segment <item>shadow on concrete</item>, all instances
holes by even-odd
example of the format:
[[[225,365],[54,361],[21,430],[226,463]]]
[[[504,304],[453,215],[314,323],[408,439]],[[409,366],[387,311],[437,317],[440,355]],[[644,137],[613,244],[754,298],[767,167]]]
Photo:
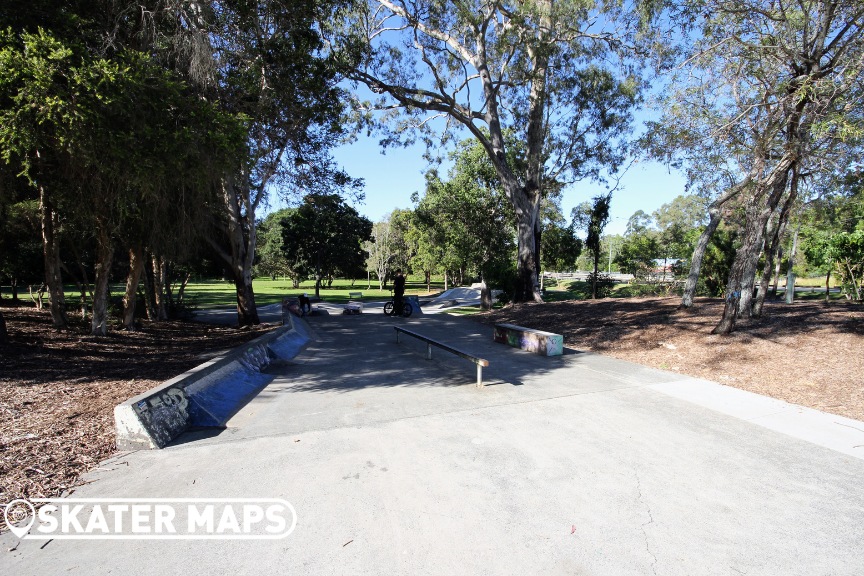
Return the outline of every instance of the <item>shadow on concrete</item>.
[[[535,378],[571,362],[583,353],[569,348],[562,357],[543,357],[493,342],[491,328],[464,318],[449,316],[422,316],[416,319],[387,318],[375,315],[361,315],[352,317],[315,318],[309,321],[320,337],[304,354],[302,362],[281,368],[279,375],[292,383],[286,388],[273,387],[266,389],[258,396],[262,399],[267,395],[309,391],[346,392],[368,388],[450,386],[475,385],[477,369],[473,363],[433,346],[432,360],[425,359],[426,345],[423,341],[403,335],[398,344],[393,326],[398,325],[432,338],[489,361],[491,365],[482,371],[485,386],[506,385],[520,386],[528,376]]]
[[[167,445],[166,448],[193,443],[202,440],[216,438],[226,431],[228,428],[224,426],[219,427],[213,426],[215,427],[201,427],[188,430]]]

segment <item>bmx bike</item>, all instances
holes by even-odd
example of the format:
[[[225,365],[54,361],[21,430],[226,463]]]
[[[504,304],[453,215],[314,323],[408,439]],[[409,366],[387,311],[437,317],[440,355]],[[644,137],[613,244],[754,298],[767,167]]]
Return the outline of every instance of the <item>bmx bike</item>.
[[[392,291],[391,293],[391,300],[385,303],[383,310],[386,316],[390,316],[397,315],[395,311],[395,306],[394,301],[392,298]],[[410,303],[403,299],[403,304],[401,314],[398,315],[406,318],[411,316],[413,309]]]

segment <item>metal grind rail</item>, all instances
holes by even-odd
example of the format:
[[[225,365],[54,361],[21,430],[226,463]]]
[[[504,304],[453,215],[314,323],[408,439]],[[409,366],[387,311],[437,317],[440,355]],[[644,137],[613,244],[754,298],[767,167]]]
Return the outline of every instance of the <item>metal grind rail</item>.
[[[397,326],[393,326],[396,332],[397,344],[400,340],[400,333],[416,338],[425,342],[427,346],[426,359],[431,361],[432,355],[432,347],[435,346],[472,362],[477,365],[477,377],[476,386],[480,387],[483,386],[482,379],[482,369],[489,366],[489,361],[436,340],[427,336]]]

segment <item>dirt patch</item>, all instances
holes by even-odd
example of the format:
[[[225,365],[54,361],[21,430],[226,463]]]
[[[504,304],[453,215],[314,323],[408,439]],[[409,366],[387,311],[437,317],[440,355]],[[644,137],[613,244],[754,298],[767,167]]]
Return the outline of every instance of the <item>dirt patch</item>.
[[[106,339],[87,336],[85,327],[62,332],[53,330],[48,313],[29,308],[3,308],[11,343],[0,347],[0,504],[19,498],[54,497],[71,488],[79,475],[97,465],[115,451],[113,411],[114,406],[205,361],[205,357],[239,345],[262,334],[268,327],[244,330],[180,322],[146,323],[139,332],[112,332]]]
[[[566,346],[600,353],[645,365],[702,378],[858,420],[864,420],[864,306],[847,303],[834,303],[827,307],[823,303],[767,304],[763,318],[740,322],[732,336],[718,336],[709,334],[722,315],[723,302],[715,299],[698,299],[692,309],[679,310],[680,298],[634,298],[518,305],[478,316],[485,323],[504,322],[563,334]]]

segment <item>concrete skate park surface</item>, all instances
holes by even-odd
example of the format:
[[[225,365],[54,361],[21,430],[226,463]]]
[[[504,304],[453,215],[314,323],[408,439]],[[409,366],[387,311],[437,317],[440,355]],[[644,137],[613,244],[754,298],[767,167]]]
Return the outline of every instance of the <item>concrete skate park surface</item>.
[[[276,367],[273,381],[218,433],[188,434],[166,449],[119,455],[86,477],[74,498],[283,498],[295,506],[298,520],[295,531],[283,540],[257,541],[20,541],[8,531],[0,537],[0,572],[6,575],[85,574],[473,575],[546,574],[625,575],[864,575],[864,458],[864,424],[674,374],[569,349],[560,357],[542,357],[492,342],[491,329],[468,319],[441,315],[392,320],[381,315],[312,317],[313,343],[290,363]],[[425,361],[423,343],[403,340],[397,347],[392,326],[397,323],[490,359],[485,388],[474,388],[472,364],[442,352]]]

